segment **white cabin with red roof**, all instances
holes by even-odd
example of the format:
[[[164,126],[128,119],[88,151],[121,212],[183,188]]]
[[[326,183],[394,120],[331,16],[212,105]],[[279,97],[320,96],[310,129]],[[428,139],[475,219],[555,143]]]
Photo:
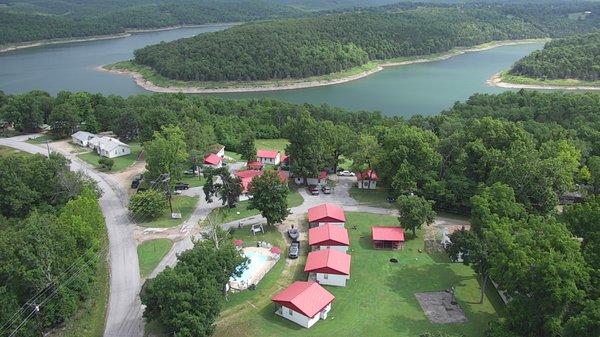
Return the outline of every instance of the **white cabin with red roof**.
[[[347,281],[350,277],[351,256],[343,252],[331,249],[324,249],[311,252],[308,255],[304,271],[310,273],[315,273],[316,281],[320,284],[345,287]]]
[[[218,168],[222,167],[223,163],[223,158],[213,153],[210,153],[204,157],[204,161],[203,162],[204,166],[209,166],[214,168]]]
[[[337,225],[343,227],[346,221],[345,214],[342,208],[336,205],[328,203],[326,203],[308,209],[308,220],[310,227],[321,226],[328,223],[329,224]]]
[[[366,171],[357,173],[356,175],[357,181],[357,188],[362,189],[376,189],[377,182],[379,178],[377,174],[374,170],[368,170]]]
[[[276,303],[278,307],[275,313],[308,329],[321,319],[326,319],[328,314],[331,309],[332,303],[335,297],[316,282],[312,282],[296,281],[281,292],[272,297],[272,301]]]
[[[275,165],[279,165],[279,164],[281,160],[281,155],[279,151],[275,150],[258,150],[257,153],[257,161],[258,161],[264,164]]]
[[[314,250],[319,250],[332,249],[344,253],[346,253],[349,247],[349,237],[347,229],[338,225],[337,225],[327,223],[319,227],[309,228],[309,246]]]

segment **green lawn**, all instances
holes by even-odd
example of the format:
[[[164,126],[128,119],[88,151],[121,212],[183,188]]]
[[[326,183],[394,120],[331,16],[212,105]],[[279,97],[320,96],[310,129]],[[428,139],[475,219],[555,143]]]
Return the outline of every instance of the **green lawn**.
[[[252,209],[248,209],[249,205],[249,200],[245,200],[238,203],[235,208],[221,207],[213,210],[210,214],[211,219],[216,222],[225,223],[249,217],[254,216],[260,214],[259,210]],[[291,191],[288,195],[288,207],[294,207],[298,206],[302,204],[303,200],[302,196],[296,191]],[[218,199],[213,202],[220,202]]]
[[[185,175],[180,181],[187,183],[192,187],[196,187],[203,186],[206,181],[206,179],[202,176],[189,175]]]
[[[285,152],[285,148],[289,143],[290,142],[286,139],[258,139],[255,141],[255,145],[257,149],[272,150],[277,150],[281,152]]]
[[[29,139],[25,141],[28,143],[33,144],[40,144],[48,142],[52,142],[56,140],[51,136],[47,134],[45,134],[41,136],[33,139]]]
[[[1,156],[16,155],[27,155],[30,153],[18,151],[19,150],[4,146],[0,146],[0,158]]]
[[[45,336],[52,337],[93,337],[102,336],[104,332],[105,320],[109,294],[109,268],[106,253],[101,256],[97,267],[96,280],[90,286],[91,291],[88,299],[82,304],[80,308],[73,317],[69,318],[63,327],[54,330]],[[104,232],[102,240],[105,245],[108,245],[108,237]]]
[[[403,251],[373,250],[369,232],[372,225],[397,225],[396,217],[363,213],[347,213],[347,228],[357,226],[356,230],[349,229],[351,245],[349,252],[352,257],[351,277],[346,287],[326,287],[336,298],[327,321],[320,321],[308,330],[274,314],[276,306],[268,299],[290,283],[273,282],[269,288],[246,295],[241,303],[223,312],[217,326],[216,336],[304,336],[377,336],[414,337],[423,332],[442,331],[452,333],[461,333],[468,337],[480,336],[490,320],[497,318],[496,309],[502,310],[498,296],[490,291],[483,304],[475,304],[479,298],[479,284],[471,268],[458,263],[452,263],[442,256],[432,256],[417,251],[423,248],[422,234],[416,239],[408,241]],[[455,285],[457,301],[467,316],[469,322],[443,325],[429,323],[414,294],[420,292],[441,291]],[[289,272],[284,269],[282,279],[286,274],[299,275],[298,279],[306,280],[302,273]],[[394,265],[388,261],[393,257],[400,262]],[[275,268],[268,277],[277,278]],[[271,284],[266,282],[262,286],[266,288]]]
[[[233,162],[242,161],[241,156],[241,155],[235,152],[229,151],[225,151],[225,156],[233,158]]]
[[[156,219],[148,222],[139,223],[140,226],[156,228],[160,228],[173,227],[178,226],[190,217],[197,204],[199,200],[197,197],[183,196],[174,196],[172,199],[172,203],[174,212],[180,211],[182,215],[182,219],[172,219],[171,217],[170,210],[168,206],[163,215]]]
[[[167,239],[155,239],[153,240],[146,241],[137,246],[137,250],[141,277],[144,278],[148,276],[156,267],[162,259],[169,251],[173,244],[171,240]]]
[[[131,149],[131,154],[124,156],[114,158],[114,165],[111,172],[116,172],[121,171],[125,169],[134,164],[142,149],[142,146],[138,143],[130,143]],[[101,157],[95,152],[91,151],[86,153],[78,154],[77,157],[95,167],[98,167],[98,161]]]
[[[378,207],[389,208],[393,207],[393,204],[388,203],[386,199],[388,195],[388,190],[385,188],[377,188],[373,190],[361,189],[356,187],[352,187],[349,192],[351,197],[358,201],[360,204],[364,204],[370,206]]]

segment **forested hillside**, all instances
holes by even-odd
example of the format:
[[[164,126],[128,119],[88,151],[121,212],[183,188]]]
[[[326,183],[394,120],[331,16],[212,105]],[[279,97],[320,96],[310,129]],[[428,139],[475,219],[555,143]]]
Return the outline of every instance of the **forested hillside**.
[[[82,1],[70,0],[63,1],[39,0],[0,0],[0,45],[27,41],[120,33],[129,28],[153,28],[187,24],[200,24],[222,22],[235,22],[284,17],[298,16],[303,12],[292,7],[265,0],[184,0],[180,1],[168,0],[136,0],[116,1],[86,0]]]
[[[539,79],[576,79],[588,81],[595,81],[600,79],[600,33],[590,33],[592,34],[580,35],[554,40],[546,44],[542,50],[536,51],[516,62],[509,73],[513,75],[519,75]]]
[[[186,81],[246,81],[308,77],[336,72],[364,64],[369,61],[445,52],[455,47],[475,45],[495,40],[516,39],[553,36],[589,30],[599,25],[600,19],[598,15],[572,20],[568,15],[581,7],[558,6],[554,11],[544,11],[544,16],[534,14],[539,9],[534,6],[510,6],[490,5],[485,8],[481,5],[457,6],[418,6],[414,4],[401,4],[374,9],[306,18],[281,20],[246,24],[222,31],[143,48],[135,51],[135,62],[152,68],[159,74],[167,78]],[[600,10],[600,4],[591,5]]]

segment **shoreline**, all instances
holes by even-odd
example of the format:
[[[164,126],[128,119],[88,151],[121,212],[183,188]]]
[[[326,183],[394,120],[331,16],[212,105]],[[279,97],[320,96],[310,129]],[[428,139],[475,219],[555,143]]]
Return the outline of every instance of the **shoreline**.
[[[502,81],[501,71],[491,76],[486,82],[487,85],[490,86],[511,89],[524,89],[547,90],[557,90],[580,91],[595,91],[600,90],[600,87],[596,86],[574,85],[563,85],[565,86],[557,85],[529,84],[521,84],[506,82]]]
[[[455,48],[439,55],[431,56],[425,56],[413,59],[400,61],[388,60],[375,60],[377,64],[375,68],[356,74],[334,79],[317,79],[313,80],[301,79],[289,81],[283,80],[279,82],[274,80],[275,84],[260,86],[240,86],[216,88],[210,88],[198,86],[160,86],[147,79],[141,73],[131,70],[122,70],[110,69],[104,68],[109,65],[98,66],[96,70],[108,72],[123,75],[130,76],[138,86],[150,92],[167,93],[205,94],[218,93],[232,93],[255,92],[277,91],[310,88],[340,84],[360,79],[384,70],[385,67],[392,67],[440,61],[471,52],[483,51],[503,46],[544,42],[550,39],[524,39],[522,40],[512,40],[494,41],[471,47],[463,47]],[[250,82],[255,84],[258,82]]]
[[[96,41],[114,39],[128,37],[134,34],[172,30],[184,28],[195,28],[213,26],[227,26],[239,24],[239,22],[233,23],[219,23],[195,25],[178,25],[159,28],[139,29],[126,29],[121,33],[106,35],[98,35],[86,37],[81,37],[63,38],[44,40],[29,41],[10,45],[0,46],[0,53],[48,45]]]

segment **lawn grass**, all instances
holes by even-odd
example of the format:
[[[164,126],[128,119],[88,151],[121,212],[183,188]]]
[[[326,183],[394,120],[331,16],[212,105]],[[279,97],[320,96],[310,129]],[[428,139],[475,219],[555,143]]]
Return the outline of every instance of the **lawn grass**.
[[[192,187],[196,187],[203,186],[206,181],[206,180],[202,175],[198,176],[192,175],[185,175],[180,181],[187,183]]]
[[[56,140],[51,135],[45,134],[41,136],[36,138],[26,140],[27,143],[34,144],[40,144],[48,142],[52,142]]]
[[[458,263],[450,263],[447,258],[417,252],[424,247],[421,230],[417,239],[407,241],[403,251],[373,250],[371,242],[371,225],[397,225],[397,219],[391,216],[363,213],[346,213],[348,226],[349,232],[351,245],[349,253],[352,257],[351,276],[346,287],[325,287],[336,297],[327,321],[320,321],[308,330],[274,314],[276,307],[269,298],[291,282],[273,284],[269,290],[245,299],[242,303],[223,312],[217,325],[215,336],[304,336],[376,336],[413,337],[425,332],[441,331],[451,333],[461,333],[468,337],[481,336],[489,321],[497,318],[496,310],[501,310],[501,305],[497,297],[490,291],[483,304],[477,304],[480,290],[478,282],[471,268]],[[468,318],[468,322],[442,325],[429,322],[414,295],[420,292],[441,291],[455,285],[457,301]],[[392,257],[398,259],[399,263],[393,264],[388,261]],[[298,279],[305,280],[305,276],[300,272]]]
[[[181,219],[172,219],[171,216],[170,210],[168,206],[163,215],[156,219],[151,221],[138,223],[141,226],[155,228],[163,228],[174,227],[179,225],[188,219],[191,215],[197,204],[199,200],[197,197],[184,196],[180,195],[181,196],[174,196],[172,199],[173,211],[175,212],[180,211],[182,216]]]
[[[156,267],[162,259],[169,251],[173,244],[171,240],[167,239],[155,239],[153,240],[146,241],[137,246],[137,250],[141,277],[144,278],[148,276]]]
[[[233,162],[237,162],[242,161],[241,156],[242,155],[235,152],[229,151],[225,151],[225,156],[233,159]]]
[[[256,139],[255,144],[257,150],[261,149],[266,150],[277,150],[283,153],[285,152],[285,148],[289,143],[290,142],[286,139]]]
[[[81,306],[74,316],[68,319],[65,325],[48,333],[46,337],[93,337],[102,336],[104,332],[105,320],[109,294],[109,267],[106,253],[101,256],[97,265],[96,280],[90,286],[91,291],[89,297]],[[106,245],[108,245],[108,237],[105,231],[101,240]]]
[[[131,153],[127,155],[119,157],[114,158],[114,165],[111,171],[114,172],[118,172],[128,168],[130,166],[135,163],[143,147],[138,143],[130,143]],[[79,154],[76,156],[91,165],[97,168],[99,167],[98,161],[101,157],[94,151]]]
[[[360,189],[354,186],[349,191],[350,196],[361,204],[369,206],[387,208],[392,208],[394,204],[390,204],[386,199],[389,193],[387,189],[379,187],[375,189],[371,190],[367,189]]]
[[[4,146],[0,146],[0,158],[1,156],[18,155],[29,155],[29,153],[25,152],[9,147]]]
[[[237,220],[261,214],[258,210],[248,208],[250,203],[248,199],[237,203],[235,208],[222,207],[214,209],[209,215],[213,221],[221,223],[226,223]],[[296,191],[291,190],[287,197],[288,203],[288,207],[294,207],[298,206],[302,204],[303,200],[302,196]],[[217,199],[213,202],[219,202]]]

